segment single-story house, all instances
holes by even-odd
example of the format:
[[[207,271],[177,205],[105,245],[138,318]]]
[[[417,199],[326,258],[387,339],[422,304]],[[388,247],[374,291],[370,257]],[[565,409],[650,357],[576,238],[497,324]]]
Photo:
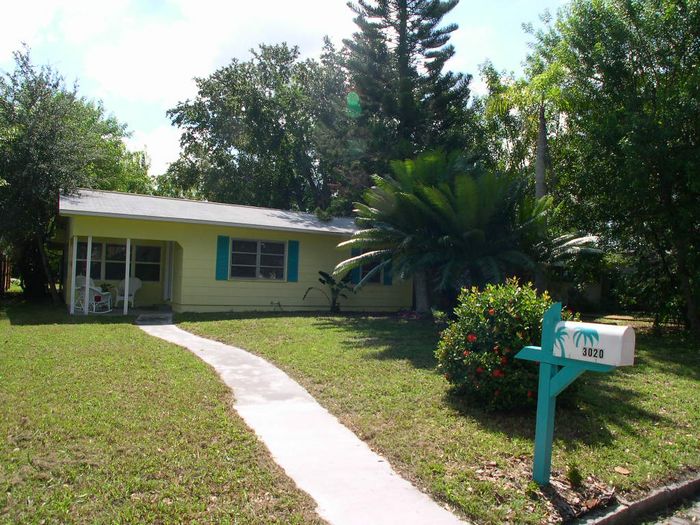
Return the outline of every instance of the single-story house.
[[[64,260],[63,287],[66,301],[72,313],[76,311],[76,280],[92,280],[97,285],[107,287],[129,282],[128,277],[137,277],[143,284],[135,295],[135,308],[168,305],[176,312],[207,312],[275,310],[291,311],[328,309],[328,302],[320,292],[313,291],[303,300],[305,292],[311,286],[323,287],[318,281],[318,270],[331,272],[337,263],[351,255],[351,250],[337,248],[338,243],[349,238],[356,227],[352,218],[337,218],[324,222],[312,214],[273,209],[104,191],[80,190],[75,194],[60,196],[59,215],[63,218]],[[394,311],[411,308],[412,302],[412,281],[394,278],[389,271],[381,271],[356,293],[341,302],[341,309],[351,311]],[[351,280],[356,283],[369,268],[352,271]],[[123,312],[127,312],[128,302],[124,303]]]

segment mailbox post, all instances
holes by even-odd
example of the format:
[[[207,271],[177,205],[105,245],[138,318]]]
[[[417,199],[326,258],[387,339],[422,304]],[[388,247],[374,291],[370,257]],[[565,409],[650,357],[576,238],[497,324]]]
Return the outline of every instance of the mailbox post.
[[[515,358],[540,362],[537,406],[533,479],[542,486],[549,483],[551,468],[551,460],[556,401],[556,397],[585,371],[610,372],[618,366],[633,365],[635,340],[634,331],[629,327],[561,321],[561,303],[555,303],[544,314],[542,329],[541,347],[529,346],[523,348]]]

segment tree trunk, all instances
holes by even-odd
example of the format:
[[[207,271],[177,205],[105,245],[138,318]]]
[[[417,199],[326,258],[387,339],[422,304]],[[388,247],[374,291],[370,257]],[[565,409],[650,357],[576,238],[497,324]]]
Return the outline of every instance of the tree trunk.
[[[421,314],[429,312],[430,308],[428,292],[428,286],[426,272],[423,270],[414,273],[415,301],[415,308],[416,312]]]
[[[686,315],[688,323],[688,328],[695,337],[700,337],[700,320],[698,317],[698,313],[696,301],[694,294],[686,262],[687,251],[684,242],[680,241],[676,242],[677,250],[677,274],[682,294],[686,304]]]
[[[547,150],[547,134],[544,103],[542,102],[539,107],[538,122],[538,129],[536,155],[535,174],[535,195],[538,200],[546,195],[545,171]]]
[[[48,260],[46,253],[45,248],[43,241],[39,235],[36,239],[40,255],[43,268],[49,289],[50,294],[54,305],[58,305],[61,303],[60,298],[57,291],[55,281],[49,267]]]

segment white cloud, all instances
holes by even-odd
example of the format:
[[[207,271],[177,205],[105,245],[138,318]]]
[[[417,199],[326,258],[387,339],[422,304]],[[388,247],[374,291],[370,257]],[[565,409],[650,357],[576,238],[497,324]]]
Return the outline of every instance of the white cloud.
[[[159,175],[165,172],[169,163],[177,159],[180,147],[179,148],[180,131],[176,128],[169,125],[161,125],[150,131],[135,130],[131,137],[126,140],[127,146],[132,150],[145,150],[150,160],[150,168],[149,173],[152,175]]]

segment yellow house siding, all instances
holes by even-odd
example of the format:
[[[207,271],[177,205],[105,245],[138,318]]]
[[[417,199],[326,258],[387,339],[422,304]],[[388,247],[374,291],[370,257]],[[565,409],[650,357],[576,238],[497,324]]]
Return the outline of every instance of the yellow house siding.
[[[323,287],[318,281],[318,270],[330,272],[338,262],[349,256],[349,250],[340,250],[335,246],[345,238],[339,235],[268,230],[142,220],[79,216],[75,216],[72,234],[82,236],[89,235],[114,238],[126,238],[176,242],[172,304],[175,311],[308,310],[328,310],[328,302],[320,292],[312,291],[305,301],[301,299],[309,286]],[[299,240],[298,282],[255,279],[232,279],[220,281],[215,279],[217,236],[241,239],[278,241]],[[412,300],[412,283],[394,277],[392,285],[369,284],[346,300],[341,300],[341,309],[360,311],[391,311],[410,308]]]

